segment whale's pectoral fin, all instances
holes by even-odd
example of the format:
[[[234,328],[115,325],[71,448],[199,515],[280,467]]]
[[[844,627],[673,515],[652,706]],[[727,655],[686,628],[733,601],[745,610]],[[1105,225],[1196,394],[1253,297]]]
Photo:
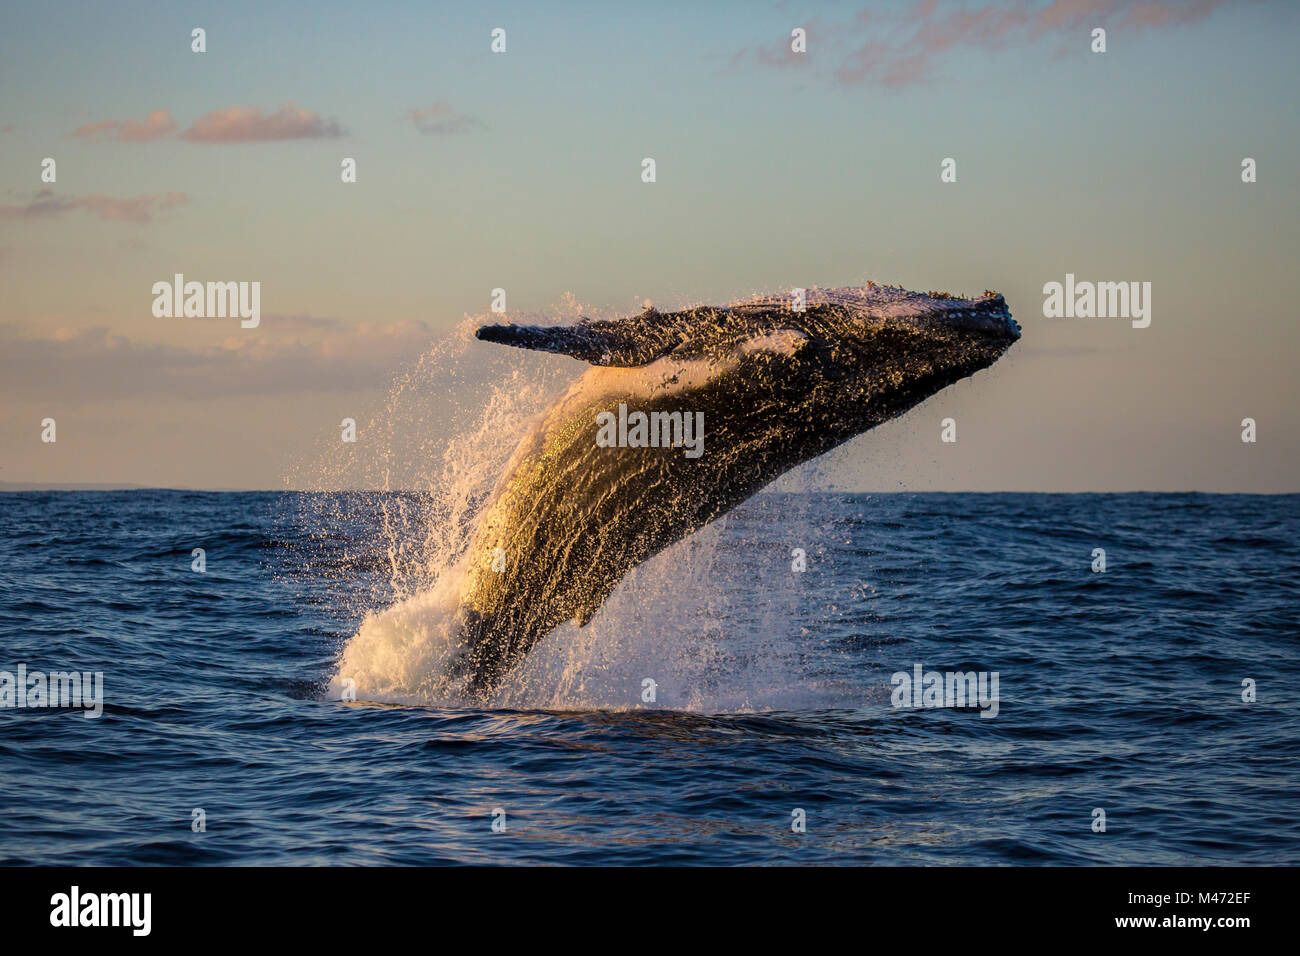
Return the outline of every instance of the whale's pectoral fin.
[[[478,328],[477,339],[523,348],[568,355],[598,366],[634,367],[647,364],[671,352],[687,339],[687,329],[680,313],[664,315],[651,307],[639,315],[615,320],[583,319],[570,326],[489,325]]]

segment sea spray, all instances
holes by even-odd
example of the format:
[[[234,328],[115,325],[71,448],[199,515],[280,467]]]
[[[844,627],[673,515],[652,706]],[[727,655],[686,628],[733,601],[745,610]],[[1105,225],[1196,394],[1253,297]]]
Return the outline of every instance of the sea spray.
[[[338,620],[351,636],[344,641],[326,697],[438,707],[469,706],[455,663],[460,654],[459,601],[476,523],[514,448],[537,416],[581,369],[565,358],[473,347],[472,330],[481,320],[470,318],[398,377],[379,410],[359,423],[357,444],[330,443],[294,476],[293,485],[329,490],[313,497],[299,518],[318,531],[308,564],[338,581]],[[794,497],[759,497],[733,515],[743,527],[746,515],[764,515],[745,536],[764,537],[775,527],[788,527],[787,540],[761,542],[762,564],[753,565],[753,548],[743,538],[719,554],[719,541],[737,536],[724,518],[633,570],[585,627],[566,622],[545,638],[494,695],[490,705],[523,709],[630,709],[657,707],[712,713],[858,704],[872,691],[864,685],[825,684],[808,664],[809,651],[828,638],[809,630],[810,617],[826,614],[825,598],[790,571],[786,554],[792,541],[812,546],[820,532],[798,524],[806,508]],[[804,488],[818,466],[812,464],[781,480],[778,487]],[[658,688],[654,702],[642,701],[640,689],[648,679]]]
[[[368,416],[358,415],[358,442],[345,445],[333,433],[286,479],[289,487],[319,492],[305,497],[295,519],[314,531],[313,547],[299,555],[298,567],[335,576],[339,586],[339,620],[356,620],[375,608],[394,604],[430,591],[447,573],[454,573],[472,538],[474,522],[508,458],[531,420],[573,372],[562,358],[539,362],[507,353],[485,354],[476,347],[471,333],[481,319],[471,317],[397,376],[380,406]]]

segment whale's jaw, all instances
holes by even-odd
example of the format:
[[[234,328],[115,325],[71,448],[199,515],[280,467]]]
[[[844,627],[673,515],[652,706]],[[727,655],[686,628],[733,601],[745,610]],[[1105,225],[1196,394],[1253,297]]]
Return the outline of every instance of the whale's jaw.
[[[470,693],[486,699],[538,640],[563,621],[587,622],[629,570],[747,499],[785,472],[906,411],[948,385],[990,365],[1019,338],[1020,331],[999,294],[967,299],[869,285],[866,289],[809,290],[805,309],[794,311],[787,297],[664,314],[653,311],[615,322],[582,322],[569,327],[487,326],[477,332],[480,339],[581,357],[592,365],[548,411],[516,451],[481,518],[471,552],[460,615],[464,652],[460,662]],[[700,414],[704,425],[702,454],[688,459],[682,448],[600,444],[597,423],[617,409],[662,416]]]

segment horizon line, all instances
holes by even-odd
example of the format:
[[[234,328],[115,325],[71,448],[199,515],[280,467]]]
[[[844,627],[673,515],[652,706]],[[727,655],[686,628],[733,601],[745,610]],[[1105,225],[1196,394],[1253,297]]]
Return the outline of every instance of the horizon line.
[[[406,488],[381,489],[375,488],[313,489],[309,488],[207,488],[145,485],[130,483],[20,482],[0,481],[0,494],[112,492],[159,492],[213,494],[428,494],[428,489]],[[1014,490],[893,489],[885,490],[863,489],[832,489],[782,490],[765,489],[754,495],[813,495],[817,494],[878,495],[1117,495],[1198,495],[1271,497],[1300,495],[1300,491],[1207,491],[1195,489],[1166,490],[1152,489],[1132,489],[1116,491]]]

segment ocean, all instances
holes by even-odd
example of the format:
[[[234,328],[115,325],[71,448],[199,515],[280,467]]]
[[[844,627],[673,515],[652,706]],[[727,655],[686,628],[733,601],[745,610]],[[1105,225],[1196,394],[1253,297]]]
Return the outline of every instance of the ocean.
[[[221,493],[143,491],[0,493],[0,672],[102,671],[102,716],[67,707],[5,706],[0,716],[0,864],[1137,864],[1299,864],[1300,496],[765,493],[633,572],[587,626],[563,625],[541,642],[489,703],[461,699],[446,682],[428,553],[404,542],[428,540],[438,519],[405,494]],[[972,706],[930,706],[897,688],[922,673],[953,674],[980,674],[985,694]]]

